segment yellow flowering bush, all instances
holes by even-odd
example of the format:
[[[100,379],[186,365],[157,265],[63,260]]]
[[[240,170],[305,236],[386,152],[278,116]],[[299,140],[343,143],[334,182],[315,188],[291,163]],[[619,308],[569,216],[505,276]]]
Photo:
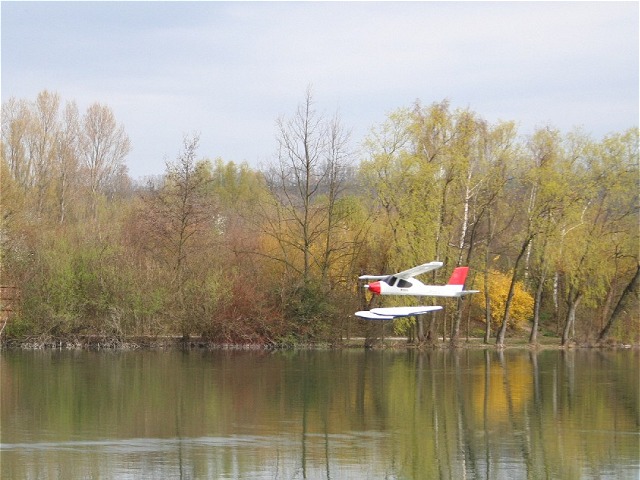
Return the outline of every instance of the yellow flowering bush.
[[[512,274],[491,270],[489,273],[489,296],[491,304],[491,311],[492,325],[496,326],[500,324],[503,317]],[[514,295],[512,300],[508,322],[508,326],[515,328],[523,326],[526,322],[530,321],[533,315],[534,299],[532,295],[526,290],[524,285],[521,281],[517,281],[515,286]],[[478,288],[482,292],[473,296],[473,304],[484,311],[485,307],[485,288],[483,275],[476,276],[476,283],[473,288]]]

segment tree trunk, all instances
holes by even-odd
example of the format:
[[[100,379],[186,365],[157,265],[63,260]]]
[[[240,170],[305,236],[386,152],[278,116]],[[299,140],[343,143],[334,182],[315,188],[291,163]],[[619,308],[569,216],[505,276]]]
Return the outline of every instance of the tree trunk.
[[[543,290],[547,274],[547,248],[549,237],[550,224],[547,224],[547,228],[545,234],[542,246],[539,282],[536,290],[534,302],[534,312],[532,326],[529,339],[529,344],[534,346],[537,342],[537,337],[539,326],[540,313]]]
[[[491,219],[491,210],[488,208],[487,217],[488,226],[487,239],[487,244],[485,252],[484,286],[485,306],[485,322],[486,320],[485,330],[484,343],[488,345],[491,334],[491,306],[489,290],[489,274],[490,254],[490,250],[492,235],[493,233]]]
[[[543,273],[538,285],[536,292],[534,304],[534,311],[532,327],[529,340],[529,344],[533,345],[537,343],[537,336],[539,325],[539,321],[541,302],[543,288],[544,282],[544,273]]]
[[[460,236],[458,245],[459,251],[458,262],[458,266],[461,265],[464,247],[469,221],[469,209],[471,197],[472,197],[470,185],[472,174],[472,169],[470,166],[467,175],[465,187],[465,198],[463,208],[463,218]],[[467,255],[467,262],[469,257]]]
[[[560,334],[560,326],[559,303],[559,273],[557,270],[554,274],[553,289],[553,298],[554,312],[554,316],[556,320],[556,335]]]
[[[463,308],[462,310],[463,301],[462,298],[458,298],[456,304],[457,302],[457,307],[452,327],[452,331],[450,339],[450,344],[452,347],[456,347],[458,343],[459,337],[459,330],[462,317]]]
[[[496,342],[497,346],[503,346],[510,309],[511,304],[515,291],[515,286],[517,278],[518,266],[525,253],[532,238],[530,235],[525,241],[516,260],[509,290],[505,305],[505,311],[503,317],[501,326],[498,333]]]
[[[485,299],[485,323],[486,321],[485,330],[484,343],[488,344],[490,339],[491,333],[491,323],[492,319],[491,310],[491,304],[489,291],[488,287],[489,277],[488,269],[485,272],[485,293],[484,291]]]
[[[437,336],[437,330],[436,332],[437,322],[437,313],[432,314],[434,315],[429,315],[429,322],[426,334],[426,337],[423,332],[423,337],[421,341],[425,341],[428,343],[434,343]]]
[[[456,315],[455,317],[451,339],[451,344],[453,345],[457,344],[459,337],[459,331],[462,318],[464,301],[463,298],[458,298]],[[471,230],[469,246],[466,257],[465,264],[469,266],[473,250],[475,233],[478,222],[475,222]],[[460,260],[462,259],[462,255],[460,253]],[[459,261],[459,265],[461,264]],[[468,337],[468,331],[467,334]]]
[[[561,346],[565,346],[569,340],[570,332],[573,330],[575,322],[575,316],[576,310],[582,298],[582,293],[577,293],[574,298],[574,299],[569,302],[569,307],[567,315],[567,319],[565,325],[561,341]]]
[[[616,291],[616,278],[614,278],[611,284],[607,293],[606,297],[599,320],[597,327],[599,333],[602,331],[607,322],[607,318],[609,317],[609,312],[611,312],[611,306],[613,302],[613,298]],[[590,324],[589,332],[591,333],[592,329]]]
[[[417,331],[417,342],[418,344],[422,344],[425,340],[424,327],[424,320],[421,314],[416,317]]]
[[[635,274],[623,292],[609,320],[598,336],[598,342],[602,342],[606,338],[609,333],[611,328],[624,311],[626,310],[629,299],[633,294],[638,295],[638,288],[640,273],[640,264],[638,264]]]
[[[539,323],[540,311],[542,300],[542,296],[544,285],[546,278],[547,268],[547,262],[543,258],[541,269],[540,277],[538,286],[536,290],[535,298],[534,303],[534,312],[532,328],[530,335],[529,342],[532,345],[537,343],[537,336],[539,327]],[[543,255],[546,250],[546,241],[545,243],[545,247],[543,247]]]

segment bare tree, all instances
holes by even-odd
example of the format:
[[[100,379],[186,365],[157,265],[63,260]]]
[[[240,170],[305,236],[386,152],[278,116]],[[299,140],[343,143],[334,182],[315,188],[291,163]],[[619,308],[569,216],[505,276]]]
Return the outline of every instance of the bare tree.
[[[17,100],[12,98],[2,105],[2,153],[5,160],[8,164],[11,175],[24,192],[30,187],[32,179],[32,173],[26,145],[29,132],[30,117],[31,113],[28,104],[25,100]]]
[[[165,176],[161,185],[157,187],[150,186],[145,198],[145,206],[141,220],[146,238],[138,239],[166,269],[173,297],[170,309],[179,320],[182,335],[187,338],[196,324],[193,312],[198,306],[202,307],[207,299],[199,298],[197,302],[189,302],[190,284],[205,282],[207,273],[215,262],[211,257],[211,240],[216,234],[218,212],[214,205],[208,192],[211,181],[210,172],[207,168],[208,162],[196,161],[199,139],[198,135],[184,137],[183,149],[175,162],[167,162]],[[209,255],[209,261],[203,261]]]
[[[278,151],[275,164],[265,171],[265,180],[270,193],[268,202],[262,204],[261,232],[265,238],[262,254],[279,264],[282,270],[280,295],[285,314],[296,322],[299,332],[304,335],[324,329],[332,317],[329,295],[338,291],[335,287],[343,281],[355,252],[353,236],[349,235],[347,222],[348,212],[343,202],[351,173],[351,153],[349,149],[349,133],[342,126],[337,115],[329,119],[316,111],[311,90],[307,89],[305,98],[291,118],[280,118],[277,122]]]
[[[47,192],[51,183],[57,137],[59,132],[58,119],[60,100],[59,95],[45,91],[38,94],[31,117],[29,141],[29,154],[33,169],[36,191],[36,212],[40,218],[44,212]]]
[[[83,132],[84,162],[89,174],[90,203],[92,218],[97,221],[97,204],[99,195],[102,189],[112,177],[120,172],[124,159],[131,149],[130,141],[124,130],[124,126],[118,126],[113,113],[110,108],[95,102],[88,109],[83,119]]]
[[[278,151],[277,164],[265,173],[274,203],[274,210],[269,217],[266,229],[268,235],[276,239],[281,252],[273,256],[286,265],[287,270],[299,272],[305,285],[309,283],[313,272],[319,272],[322,279],[326,280],[333,260],[341,251],[343,245],[336,241],[341,215],[338,203],[345,190],[350,168],[349,134],[342,126],[337,116],[328,121],[315,111],[311,90],[308,89],[305,99],[291,119],[278,119]]]
[[[79,153],[80,129],[79,113],[75,101],[67,104],[64,111],[59,133],[56,144],[55,153],[56,183],[56,194],[58,217],[58,222],[61,224],[65,222],[68,210],[68,203],[72,185],[77,184]]]

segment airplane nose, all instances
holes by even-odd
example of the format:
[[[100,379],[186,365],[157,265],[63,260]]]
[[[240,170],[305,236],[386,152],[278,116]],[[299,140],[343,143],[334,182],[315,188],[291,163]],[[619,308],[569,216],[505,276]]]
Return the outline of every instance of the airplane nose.
[[[373,293],[379,295],[381,291],[381,287],[380,282],[374,282],[365,286]]]

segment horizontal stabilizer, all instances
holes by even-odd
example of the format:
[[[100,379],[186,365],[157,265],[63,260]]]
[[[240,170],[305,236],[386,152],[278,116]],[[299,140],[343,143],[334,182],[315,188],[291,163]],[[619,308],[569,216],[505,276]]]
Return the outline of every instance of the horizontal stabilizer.
[[[383,279],[387,277],[387,275],[362,275],[358,277],[361,280],[367,280],[372,279],[379,280]]]
[[[478,290],[465,290],[459,293],[462,295],[460,296],[465,295],[479,293],[481,292]]]

